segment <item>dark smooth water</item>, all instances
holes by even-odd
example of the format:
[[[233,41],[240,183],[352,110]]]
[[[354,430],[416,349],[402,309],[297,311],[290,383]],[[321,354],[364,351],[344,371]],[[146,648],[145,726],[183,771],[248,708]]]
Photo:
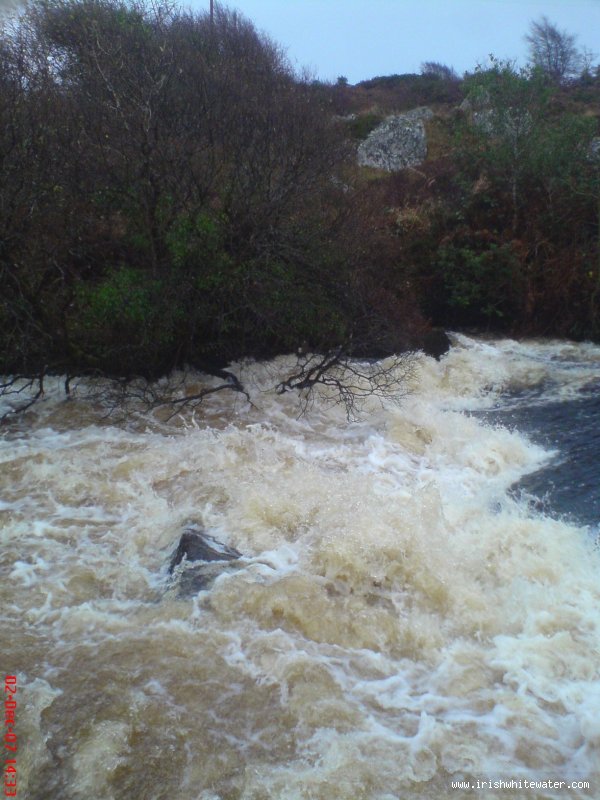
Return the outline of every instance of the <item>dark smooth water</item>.
[[[517,408],[498,411],[485,415],[496,423],[524,433],[533,441],[557,453],[543,469],[525,477],[513,487],[513,493],[526,493],[538,499],[546,512],[555,515],[565,515],[578,523],[597,527],[600,522],[600,387],[594,386],[573,400],[545,404],[521,402]]]

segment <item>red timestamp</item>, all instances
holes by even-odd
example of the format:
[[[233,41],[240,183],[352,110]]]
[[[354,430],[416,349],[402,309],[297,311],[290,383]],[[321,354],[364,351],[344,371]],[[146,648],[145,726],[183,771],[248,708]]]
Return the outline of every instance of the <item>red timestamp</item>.
[[[17,761],[16,757],[17,749],[16,716],[17,702],[16,698],[17,690],[17,677],[13,675],[6,675],[4,681],[4,728],[3,739],[6,756],[4,762],[4,797],[17,797]]]

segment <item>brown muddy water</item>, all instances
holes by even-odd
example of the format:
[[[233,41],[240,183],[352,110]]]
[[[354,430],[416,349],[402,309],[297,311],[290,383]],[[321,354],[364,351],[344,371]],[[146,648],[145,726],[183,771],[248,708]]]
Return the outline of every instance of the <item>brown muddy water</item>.
[[[255,406],[238,396],[214,395],[203,409],[165,422],[147,414],[116,423],[82,400],[64,401],[58,381],[26,416],[4,427],[0,440],[1,676],[16,675],[18,800],[391,800],[419,798],[600,798],[600,558],[594,530],[546,513],[508,490],[525,475],[547,465],[554,455],[518,432],[497,425],[492,414],[529,391],[539,404],[568,400],[599,383],[600,347],[562,343],[483,342],[457,335],[453,349],[440,363],[422,358],[411,393],[399,406],[372,401],[359,423],[347,423],[342,409],[320,400],[300,419],[296,399],[271,392],[273,371],[285,371],[287,361],[242,367]],[[183,528],[194,521],[246,556],[237,570],[222,574],[210,589],[182,599],[169,581],[168,564]],[[563,788],[453,789],[452,781],[565,781]]]

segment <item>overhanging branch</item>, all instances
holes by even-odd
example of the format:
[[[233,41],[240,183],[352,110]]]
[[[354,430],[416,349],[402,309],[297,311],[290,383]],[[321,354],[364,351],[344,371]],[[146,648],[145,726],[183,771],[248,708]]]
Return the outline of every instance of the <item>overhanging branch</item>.
[[[315,393],[320,387],[324,390],[326,398],[335,403],[344,404],[348,420],[355,420],[360,413],[362,405],[368,398],[375,397],[383,401],[399,402],[408,393],[409,381],[414,372],[416,357],[414,352],[398,354],[379,361],[363,361],[353,360],[342,347],[319,354],[299,354],[295,368],[291,375],[277,385],[276,390],[279,395],[296,389],[302,400],[302,413],[313,403]]]

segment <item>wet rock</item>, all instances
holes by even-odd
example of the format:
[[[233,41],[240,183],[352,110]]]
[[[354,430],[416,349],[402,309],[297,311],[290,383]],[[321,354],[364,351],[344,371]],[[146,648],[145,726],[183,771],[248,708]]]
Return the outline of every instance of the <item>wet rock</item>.
[[[449,351],[451,345],[451,341],[446,332],[441,329],[433,328],[423,336],[422,349],[425,354],[438,360]]]
[[[238,561],[243,555],[238,551],[226,545],[204,531],[200,526],[193,525],[186,528],[172,557],[169,568],[169,573],[175,576],[177,583],[179,596],[188,596],[209,587],[216,578],[224,572],[231,572],[239,568]]]
[[[229,547],[208,534],[199,526],[194,525],[187,527],[180,539],[177,549],[173,555],[169,570],[172,574],[174,569],[184,558],[188,561],[202,561],[206,562],[231,560],[240,558],[242,554],[234,548]]]

